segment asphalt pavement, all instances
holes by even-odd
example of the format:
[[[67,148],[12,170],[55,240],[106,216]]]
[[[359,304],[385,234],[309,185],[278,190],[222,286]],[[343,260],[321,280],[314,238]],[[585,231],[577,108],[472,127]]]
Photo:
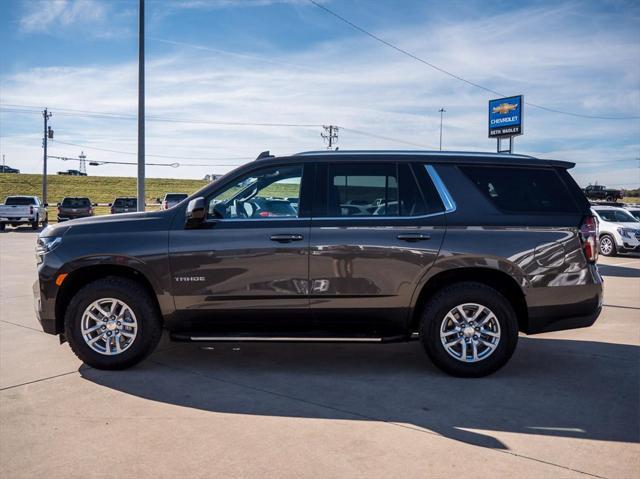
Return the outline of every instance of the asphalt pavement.
[[[31,286],[35,278],[35,233],[25,228],[0,233],[0,474],[3,478],[60,477],[368,477],[436,478],[443,477],[581,477],[640,478],[640,255],[600,259],[605,282],[605,309],[592,328],[522,337],[510,363],[495,375],[480,379],[457,379],[442,374],[429,361],[418,343],[378,345],[352,344],[243,344],[203,345],[162,342],[157,351],[141,365],[121,373],[86,368],[56,337],[42,333],[34,313]]]

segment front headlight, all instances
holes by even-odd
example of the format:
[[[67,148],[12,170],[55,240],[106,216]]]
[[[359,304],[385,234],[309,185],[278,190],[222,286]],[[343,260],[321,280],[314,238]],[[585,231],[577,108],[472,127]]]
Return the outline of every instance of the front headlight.
[[[630,239],[633,238],[636,232],[635,230],[628,228],[623,228],[621,227],[617,229],[619,234],[622,236]]]
[[[62,241],[62,237],[58,236],[53,236],[49,237],[39,237],[37,241],[36,250],[36,258],[38,264],[42,263],[44,255],[56,248]]]

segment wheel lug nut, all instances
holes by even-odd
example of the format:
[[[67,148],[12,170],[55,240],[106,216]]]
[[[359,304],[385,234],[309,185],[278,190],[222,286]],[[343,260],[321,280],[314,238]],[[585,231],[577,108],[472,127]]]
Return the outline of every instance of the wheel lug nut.
[[[478,338],[477,334],[476,336],[475,334],[473,337],[474,340],[477,340]]]
[[[119,320],[117,323],[118,326],[121,326],[122,324]]]
[[[101,330],[105,330],[106,328],[107,327],[103,325],[101,328]]]
[[[476,327],[475,330],[478,331],[481,329],[478,327]]]

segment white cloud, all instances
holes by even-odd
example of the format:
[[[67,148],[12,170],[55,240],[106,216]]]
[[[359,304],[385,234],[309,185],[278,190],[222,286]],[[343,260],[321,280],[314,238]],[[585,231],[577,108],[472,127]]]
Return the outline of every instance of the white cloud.
[[[115,36],[121,36],[129,32],[129,28],[120,22],[135,14],[135,10],[131,8],[122,8],[122,3],[113,9],[115,3],[98,0],[29,0],[24,2],[23,14],[19,21],[20,29],[26,33],[43,33],[61,35],[73,34],[101,38],[111,38]]]

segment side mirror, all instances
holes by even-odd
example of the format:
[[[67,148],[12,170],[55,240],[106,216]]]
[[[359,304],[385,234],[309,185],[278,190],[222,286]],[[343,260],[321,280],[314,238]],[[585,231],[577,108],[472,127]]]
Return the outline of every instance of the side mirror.
[[[204,221],[206,217],[205,201],[203,197],[198,197],[189,201],[186,212],[186,226],[189,228],[195,228],[201,225]]]
[[[112,203],[108,203],[109,208],[110,207],[114,205]]]
[[[97,207],[98,205],[98,203],[92,203],[92,207]],[[111,204],[108,205],[111,206]]]
[[[61,203],[57,203],[57,206],[60,207],[61,205]]]
[[[50,205],[48,203],[44,203],[43,205],[44,207],[48,207]]]

